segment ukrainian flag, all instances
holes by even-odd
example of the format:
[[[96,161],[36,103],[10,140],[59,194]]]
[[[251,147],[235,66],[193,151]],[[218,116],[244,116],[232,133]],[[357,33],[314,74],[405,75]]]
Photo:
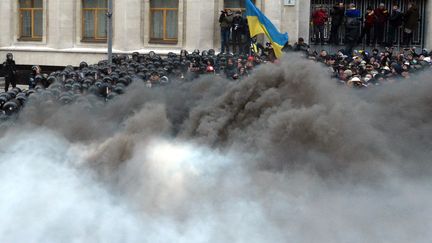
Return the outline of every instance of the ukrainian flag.
[[[259,34],[265,34],[270,41],[273,47],[276,57],[279,58],[282,56],[282,49],[288,41],[288,33],[282,34],[277,29],[267,17],[249,0],[245,0],[246,2],[246,15],[248,22],[250,32],[250,36],[253,37]]]

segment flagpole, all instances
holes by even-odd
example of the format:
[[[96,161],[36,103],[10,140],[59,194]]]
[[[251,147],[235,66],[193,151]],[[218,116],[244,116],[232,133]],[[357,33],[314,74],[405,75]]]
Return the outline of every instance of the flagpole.
[[[113,36],[113,25],[112,21],[113,11],[113,2],[112,0],[108,0],[108,2],[107,23],[108,27],[107,25],[108,45],[108,64],[111,65],[112,63],[112,54]]]

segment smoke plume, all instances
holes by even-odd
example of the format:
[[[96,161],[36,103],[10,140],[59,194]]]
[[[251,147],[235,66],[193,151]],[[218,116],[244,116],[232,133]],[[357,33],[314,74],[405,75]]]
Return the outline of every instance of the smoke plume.
[[[414,78],[366,90],[354,90],[339,86],[327,76],[326,69],[318,64],[295,56],[286,58],[281,64],[260,66],[250,77],[236,83],[214,76],[205,76],[194,82],[173,84],[164,88],[148,89],[139,80],[129,86],[125,94],[105,104],[96,98],[89,96],[74,104],[64,106],[48,101],[41,95],[35,95],[16,119],[1,124],[0,149],[0,242],[429,242],[432,237],[431,177],[432,139],[432,85],[426,72]]]

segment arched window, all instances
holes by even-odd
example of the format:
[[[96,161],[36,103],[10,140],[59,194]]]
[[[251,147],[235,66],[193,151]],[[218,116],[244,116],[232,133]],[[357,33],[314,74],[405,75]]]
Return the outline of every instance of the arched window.
[[[107,38],[107,18],[106,14],[108,10],[108,5],[107,0],[83,0],[82,5],[82,40],[90,42],[106,42]]]
[[[177,43],[178,39],[178,7],[179,3],[178,0],[151,0],[150,3],[151,20],[150,23],[150,42],[155,43]]]
[[[19,6],[20,36],[20,40],[42,41],[43,32],[43,0],[19,0]]]

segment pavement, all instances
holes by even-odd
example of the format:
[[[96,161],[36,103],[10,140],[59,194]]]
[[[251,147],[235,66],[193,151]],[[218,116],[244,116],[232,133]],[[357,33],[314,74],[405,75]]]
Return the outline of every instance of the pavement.
[[[5,81],[4,77],[0,77],[0,92],[3,92],[4,90],[5,85]],[[28,89],[28,85],[19,85],[19,84],[16,86],[22,90]],[[11,90],[11,87],[10,88]]]

